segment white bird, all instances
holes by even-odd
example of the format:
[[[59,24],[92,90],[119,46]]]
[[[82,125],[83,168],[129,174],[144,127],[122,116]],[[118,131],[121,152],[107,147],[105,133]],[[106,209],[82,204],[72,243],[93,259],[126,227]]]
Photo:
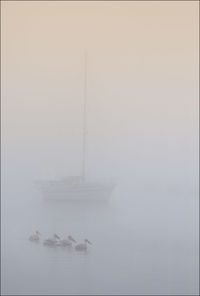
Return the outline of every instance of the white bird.
[[[78,244],[75,246],[75,250],[78,251],[87,251],[87,248],[88,244],[92,245],[92,244],[87,238],[86,240],[85,238],[84,243]]]
[[[54,234],[53,238],[49,238],[45,240],[43,244],[45,245],[52,246],[58,246],[60,242],[60,237],[56,234]]]
[[[76,242],[70,234],[68,237],[68,239],[62,239],[59,241],[59,245],[63,247],[71,247],[72,245],[72,243],[76,243]]]
[[[33,242],[39,242],[40,238],[40,234],[41,235],[39,231],[35,231],[35,233],[29,237],[29,240]]]

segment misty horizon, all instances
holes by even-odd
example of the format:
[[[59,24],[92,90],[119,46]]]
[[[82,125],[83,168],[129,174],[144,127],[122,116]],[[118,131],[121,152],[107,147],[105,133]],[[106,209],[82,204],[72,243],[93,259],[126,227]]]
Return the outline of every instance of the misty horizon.
[[[116,294],[139,295],[198,295],[199,287],[199,252],[198,231],[199,203],[198,142],[199,138],[198,67],[198,19],[198,2],[114,1],[110,2],[68,1],[3,1],[1,5],[2,25],[1,41],[2,64],[2,213],[2,295],[81,295]],[[94,195],[110,197],[106,202],[92,202],[55,201],[59,194],[65,197],[83,195],[87,197],[93,188]],[[38,180],[52,180],[56,188],[49,190],[47,196],[53,192],[53,201],[44,200],[42,193],[34,183]],[[42,244],[56,234],[64,240],[70,235],[78,242],[72,244],[71,249],[61,248],[59,238],[53,242],[54,249]],[[83,180],[78,180],[73,184],[67,184],[68,176],[84,176]],[[87,244],[88,252],[78,253],[76,245],[80,243]],[[87,72],[85,68],[85,52],[87,52]],[[115,183],[112,191],[107,184]],[[38,242],[28,240],[32,235]],[[38,239],[36,229],[41,233]],[[91,246],[84,239],[91,241]]]

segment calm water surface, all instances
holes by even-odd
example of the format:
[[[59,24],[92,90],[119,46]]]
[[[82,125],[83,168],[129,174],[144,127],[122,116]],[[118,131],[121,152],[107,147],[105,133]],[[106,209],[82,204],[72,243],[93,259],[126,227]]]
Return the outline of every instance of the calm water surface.
[[[26,190],[18,191],[19,198],[10,190],[6,199],[4,198],[2,204],[2,295],[67,294],[152,294],[191,295],[198,294],[198,271],[197,202],[195,197],[186,195],[180,196],[173,194],[159,194],[139,193],[134,195],[130,194],[123,194],[121,190],[116,190],[110,202],[106,204],[88,204],[53,202],[44,202],[35,190]],[[78,241],[82,241],[86,236],[93,244],[86,253],[78,253],[73,249],[49,248],[40,243],[32,243],[28,241],[29,235],[37,228],[42,234],[42,240],[55,232],[62,236],[72,235]]]

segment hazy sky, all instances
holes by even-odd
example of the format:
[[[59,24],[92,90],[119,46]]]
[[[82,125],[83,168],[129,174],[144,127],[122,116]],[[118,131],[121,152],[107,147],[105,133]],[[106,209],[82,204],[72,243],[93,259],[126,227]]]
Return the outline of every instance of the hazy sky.
[[[170,184],[181,182],[191,187],[197,182],[198,142],[198,1],[153,1],[113,2],[15,1],[3,1],[2,6],[2,122],[3,150],[6,170],[12,162],[10,173],[14,178],[19,169],[32,177],[41,174],[80,174],[82,118],[83,114],[84,50],[88,51],[88,112],[87,165],[88,175],[131,176],[148,181],[153,176],[165,182],[167,178]]]
[[[198,1],[98,1],[71,1],[1,1],[2,108],[2,290],[4,295],[88,294],[173,295],[198,295],[199,279],[199,245],[198,150],[198,87],[199,47],[198,16],[199,5]],[[34,186],[34,179],[75,175],[81,172],[83,113],[84,61],[84,50],[88,52],[88,72],[86,178],[114,179],[117,185],[111,197],[109,205],[55,203],[42,202],[42,196]],[[35,245],[28,241],[29,235],[37,228],[42,234],[42,241],[55,232],[64,237],[71,234],[79,243],[86,237],[93,242],[88,256],[80,256],[73,252],[64,252],[60,249],[49,250],[41,244]]]

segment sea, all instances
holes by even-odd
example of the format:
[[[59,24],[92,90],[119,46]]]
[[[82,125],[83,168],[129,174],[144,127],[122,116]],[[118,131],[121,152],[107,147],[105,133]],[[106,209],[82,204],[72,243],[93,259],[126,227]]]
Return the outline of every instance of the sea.
[[[45,201],[32,184],[25,185],[14,188],[3,188],[2,199],[2,233],[1,237],[2,247],[1,253],[2,261],[1,267],[2,295],[158,295],[199,295],[199,286],[198,215],[198,198],[197,194],[163,190],[138,189],[134,191],[134,184],[118,184],[108,202],[71,202]],[[71,234],[77,242],[82,242],[87,237],[91,242],[86,252],[77,252],[74,248],[48,247],[43,245],[44,238],[53,237],[54,232],[64,239]],[[29,236],[37,230],[41,232],[40,243],[29,242]]]

